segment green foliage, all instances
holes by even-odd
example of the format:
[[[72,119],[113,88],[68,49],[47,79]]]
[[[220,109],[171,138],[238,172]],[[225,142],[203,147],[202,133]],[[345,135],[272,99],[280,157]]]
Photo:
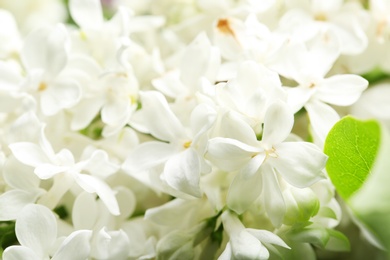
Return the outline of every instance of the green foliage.
[[[2,255],[2,251],[3,253],[4,249],[10,246],[18,243],[15,232],[15,222],[9,221],[3,221],[5,222],[0,222],[0,258]]]
[[[327,164],[326,169],[331,180],[340,196],[346,200],[353,194],[360,189],[371,171],[372,166],[376,157],[380,143],[380,125],[375,121],[361,121],[349,116],[341,120],[332,128],[327,137],[325,143],[324,151],[329,157]]]
[[[390,251],[390,191],[389,187],[390,179],[390,133],[376,121],[361,121],[350,117],[346,117],[340,121],[333,127],[329,133],[325,143],[325,152],[330,157],[326,168],[331,179],[337,191],[347,203],[360,227],[364,229],[366,234],[370,234],[370,240],[376,244],[380,245]],[[336,245],[340,242],[335,241],[332,245]]]

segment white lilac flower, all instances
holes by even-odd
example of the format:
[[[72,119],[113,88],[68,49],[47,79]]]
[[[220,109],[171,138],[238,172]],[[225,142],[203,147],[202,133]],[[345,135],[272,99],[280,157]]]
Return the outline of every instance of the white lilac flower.
[[[102,180],[92,175],[80,173],[89,170],[89,164],[95,160],[102,160],[102,166],[108,166],[103,168],[99,167],[100,170],[106,170],[112,172],[116,172],[117,168],[109,163],[105,157],[105,152],[101,151],[95,151],[88,160],[81,161],[76,163],[72,154],[68,149],[63,149],[59,152],[55,153],[51,145],[44,135],[44,127],[42,127],[39,145],[28,142],[11,143],[10,148],[14,156],[21,162],[26,165],[34,167],[34,173],[41,179],[49,179],[54,178],[54,183],[49,192],[41,200],[51,208],[54,208],[62,197],[71,187],[76,182],[81,188],[91,193],[97,193],[102,200],[113,215],[120,215],[119,208],[113,192],[109,186]],[[96,169],[93,165],[91,169]]]
[[[26,92],[34,96],[39,102],[40,108],[43,114],[49,116],[54,115],[63,109],[73,107],[79,100],[81,95],[81,91],[80,87],[76,81],[65,77],[61,77],[61,73],[66,66],[68,56],[66,46],[68,38],[65,28],[61,26],[53,28],[41,28],[31,33],[25,41],[24,46],[21,52],[21,57],[27,76],[27,80],[22,84]]]
[[[223,171],[240,171],[237,175],[230,186],[227,201],[228,206],[239,214],[243,213],[257,198],[260,194],[262,189],[266,208],[272,222],[276,226],[280,226],[285,212],[285,206],[277,179],[277,174],[294,186],[301,188],[308,187],[322,178],[321,172],[325,165],[327,157],[312,143],[302,142],[284,142],[292,129],[293,117],[286,105],[281,102],[276,102],[268,108],[265,116],[262,140],[258,141],[254,132],[246,123],[236,119],[237,128],[246,129],[245,136],[239,136],[238,139],[216,137],[210,140],[207,149],[206,158]],[[310,154],[311,160],[306,160]]]
[[[165,98],[161,93],[153,91],[141,92],[142,108],[136,112],[129,123],[141,132],[150,134],[154,137],[165,142],[154,141],[146,142],[135,148],[126,161],[124,167],[126,171],[132,174],[144,174],[143,171],[147,171],[158,166],[163,165],[162,178],[172,188],[183,193],[198,197],[202,196],[199,184],[201,174],[210,170],[203,158],[204,146],[202,136],[211,126],[212,121],[200,113],[193,113],[191,116],[191,128],[187,130],[171,110]]]
[[[282,62],[276,62],[272,67],[285,77],[295,80],[299,85],[296,87],[286,88],[288,95],[288,103],[295,114],[298,111],[303,107],[307,110],[314,136],[319,145],[322,146],[326,136],[330,129],[340,118],[339,114],[329,105],[348,106],[357,101],[361,94],[368,87],[368,81],[360,76],[352,74],[342,74],[326,77],[326,75],[339,55],[338,45],[325,39],[335,37],[329,32],[324,36],[320,36],[309,46],[299,43],[286,44],[284,51],[280,55]],[[287,55],[288,59],[281,58],[283,55]]]
[[[238,112],[242,115],[243,120],[247,121],[250,126],[259,134],[262,130],[262,124],[264,120],[265,113],[270,105],[278,100],[286,101],[287,95],[283,89],[278,74],[261,65],[251,61],[246,61],[239,65],[237,72],[237,77],[230,80],[225,84],[220,84],[216,85],[216,101],[219,106]]]
[[[222,215],[222,219],[224,227],[229,236],[229,240],[224,251],[218,259],[222,260],[235,259],[256,259],[260,260],[265,259],[269,259],[270,255],[266,246],[269,244],[273,244],[281,247],[290,248],[280,237],[270,231],[247,228],[243,225],[236,214],[226,210]]]
[[[351,113],[366,118],[375,117],[386,124],[390,122],[388,82],[375,83],[389,78],[390,4],[388,0],[357,1],[353,0],[239,0],[162,0],[158,1],[116,0],[0,0],[0,84],[0,257],[6,260],[21,259],[226,259],[313,259],[323,251],[343,251],[349,249],[349,242],[337,229],[338,224],[348,225],[349,219],[338,202],[337,191],[323,169],[328,158],[321,151],[328,132],[343,114]]]
[[[27,205],[35,203],[40,196],[45,193],[45,190],[39,188],[40,181],[38,177],[34,174],[31,168],[24,165],[20,163],[12,156],[7,158],[3,167],[3,175],[5,182],[8,186],[13,188],[6,191],[0,195],[0,208],[2,209],[0,212],[0,221],[8,220],[12,220],[16,219],[22,209]]]
[[[49,259],[49,255],[53,259],[84,259],[88,257],[90,252],[90,244],[89,240],[91,236],[91,231],[87,230],[77,230],[64,239],[57,249],[55,243],[57,239],[57,224],[56,219],[52,211],[41,205],[32,204],[25,207],[20,213],[16,220],[16,236],[21,246],[11,246],[6,249],[3,254],[3,259],[29,259],[38,260]]]
[[[280,20],[280,29],[288,34],[293,38],[298,39],[303,39],[303,41],[307,41],[316,37],[316,34],[329,31],[337,37],[333,39],[340,44],[340,50],[342,54],[353,55],[361,53],[367,46],[367,37],[364,30],[369,20],[367,15],[359,4],[355,3],[344,3],[344,1],[338,0],[323,1],[319,0],[309,1],[286,1],[288,10]]]
[[[1,59],[14,59],[18,57],[19,52],[22,45],[22,41],[16,22],[12,13],[6,10],[1,9],[0,14],[0,23],[4,25],[0,33],[0,38],[2,42],[0,49],[0,55]]]

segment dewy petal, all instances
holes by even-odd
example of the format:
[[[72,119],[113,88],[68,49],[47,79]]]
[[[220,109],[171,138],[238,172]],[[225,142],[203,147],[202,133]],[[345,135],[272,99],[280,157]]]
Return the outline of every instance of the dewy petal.
[[[10,190],[0,195],[0,221],[4,221],[13,220],[17,218],[20,214],[21,210],[27,205],[31,204],[35,202],[40,193],[38,190],[35,192],[31,191],[17,190]]]
[[[25,42],[24,47],[22,50],[21,57],[25,66],[29,69],[43,69],[49,78],[53,78],[65,67],[67,60],[67,54],[65,49],[65,45],[67,38],[67,34],[66,29],[62,26],[58,26],[54,28],[49,28],[45,27],[31,33],[27,38]]]
[[[69,235],[62,243],[60,247],[51,260],[73,259],[71,260],[83,260],[87,259],[90,253],[90,241],[92,234],[92,230],[77,230]]]
[[[265,154],[259,154],[250,160],[248,164],[239,172],[230,185],[227,197],[227,204],[230,209],[234,210],[237,214],[241,214],[251,206],[254,201],[258,198],[261,192],[262,188],[262,176],[259,170],[260,165],[262,164],[265,158]],[[242,195],[245,194],[245,196]]]
[[[284,179],[292,185],[299,188],[309,187],[316,182],[324,178],[321,172],[324,168],[327,160],[327,157],[315,144],[306,142],[286,142],[275,146],[276,152],[278,156],[277,158],[269,158],[269,163],[281,174]]]
[[[323,144],[327,135],[329,131],[333,126],[340,118],[336,111],[332,107],[317,100],[312,100],[304,106],[308,113],[310,119],[310,123],[315,133],[320,139],[319,141]]]
[[[280,227],[282,223],[286,210],[286,208],[282,193],[281,193],[279,184],[276,178],[274,170],[273,171],[272,166],[267,163],[262,166],[263,182],[263,195],[265,206],[266,211],[272,223],[276,227]]]
[[[159,92],[155,91],[149,91],[145,92],[141,92],[140,94],[142,102],[142,109],[136,112],[131,119],[130,122],[131,125],[142,132],[146,132],[151,134],[155,137],[161,140],[169,141],[173,141],[179,138],[184,138],[186,137],[183,125],[175,115],[170,108],[167,101],[163,95]]]
[[[321,101],[340,106],[346,106],[350,105],[354,103],[358,100],[362,93],[368,86],[368,81],[360,76],[356,75],[335,75],[326,79],[320,84],[317,87],[316,85],[317,91],[314,96],[321,100]]]
[[[103,23],[103,15],[102,8],[101,4],[99,0],[69,0],[69,7],[70,13],[74,21],[83,29],[99,29]]]
[[[150,142],[146,142],[141,144],[134,149],[128,157],[122,167],[128,173],[133,174],[137,174],[143,171],[147,170],[160,164],[164,163],[172,156],[176,153],[175,148],[171,145],[166,143],[160,142],[152,141]]]
[[[191,195],[197,197],[201,197],[201,193],[199,184],[200,180],[200,160],[199,156],[194,149],[189,148],[173,156],[166,162],[163,173],[166,181],[169,185],[175,189],[180,191]]]
[[[234,139],[217,137],[210,140],[209,141],[205,157],[209,160],[215,165],[222,170],[227,171],[233,171],[241,169],[245,164],[249,162],[251,158],[261,152],[263,152],[261,148],[254,147],[241,142]]]
[[[280,143],[285,140],[290,133],[292,129],[294,123],[294,119],[293,115],[288,107],[285,103],[281,101],[277,101],[269,107],[265,115],[262,142],[267,149],[271,149],[273,145]]]
[[[34,251],[34,250],[28,247],[24,246],[10,246],[5,249],[2,255],[3,259],[4,260],[26,260],[24,259],[33,260],[41,260],[42,258],[37,255]]]
[[[57,237],[57,223],[54,215],[51,210],[43,206],[34,204],[30,204],[25,207],[20,213],[19,217],[16,219],[16,223],[15,230],[17,238],[21,245],[31,248],[36,254],[43,258],[47,255],[52,245],[55,241]]]
[[[36,167],[42,164],[49,163],[51,163],[50,160],[39,146],[33,143],[25,142],[20,142],[18,143],[14,143],[10,145],[9,146],[9,147],[16,158],[18,160],[24,164],[34,167]]]
[[[93,176],[85,174],[77,174],[77,177],[75,177],[77,184],[81,186],[85,191],[90,192],[95,192],[103,202],[110,212],[112,214],[116,216],[120,215],[119,206],[115,197],[113,190],[103,181]]]

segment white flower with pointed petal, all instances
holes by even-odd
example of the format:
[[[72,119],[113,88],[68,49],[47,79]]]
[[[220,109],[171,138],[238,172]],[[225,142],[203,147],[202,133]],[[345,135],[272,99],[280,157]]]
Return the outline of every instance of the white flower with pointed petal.
[[[252,61],[245,61],[238,66],[237,77],[230,80],[225,84],[218,84],[216,87],[216,100],[219,105],[235,111],[241,113],[256,132],[260,132],[265,113],[271,104],[278,100],[286,101],[287,97],[287,94],[282,87],[279,76],[276,72],[270,70],[264,66]]]
[[[331,0],[327,1],[316,0],[312,1],[287,1],[288,10],[280,20],[280,29],[293,37],[291,38],[307,41],[316,37],[317,33],[330,30],[337,38],[331,39],[340,43],[341,53],[348,55],[355,55],[361,53],[367,46],[367,37],[364,31],[369,21],[368,15],[358,3],[349,3],[339,0]]]
[[[26,205],[33,204],[45,191],[39,187],[40,181],[38,177],[34,174],[31,168],[24,165],[19,162],[11,155],[5,162],[3,169],[3,175],[4,179],[8,186],[14,188],[5,192],[0,195],[0,220],[3,221],[8,220],[12,220],[16,219],[20,212]]]
[[[81,94],[81,90],[77,82],[65,77],[61,77],[60,74],[66,66],[68,54],[66,48],[68,37],[66,30],[63,26],[58,26],[53,28],[49,28],[45,27],[35,31],[28,36],[21,53],[23,64],[27,71],[27,79],[24,85],[26,91],[37,97],[40,102],[40,106],[41,110],[44,115],[53,115],[57,113],[62,109],[73,107],[79,101]]]
[[[88,192],[97,194],[102,200],[113,215],[118,215],[120,214],[118,205],[113,192],[109,186],[102,180],[92,175],[85,174],[81,174],[82,171],[93,169],[88,165],[90,160],[94,160],[94,156],[99,156],[99,152],[95,151],[89,159],[75,163],[73,155],[69,150],[63,149],[56,154],[44,133],[44,127],[42,127],[40,136],[39,145],[34,143],[26,142],[13,143],[9,146],[12,152],[17,159],[24,164],[34,167],[34,173],[41,179],[49,179],[55,177],[53,186],[47,194],[41,198],[48,206],[55,207],[58,202],[65,193],[75,182],[81,187]],[[115,170],[108,164],[107,167],[100,167],[100,170],[107,169],[110,171]]]
[[[275,173],[280,174],[286,181],[295,186],[300,187],[307,187],[323,178],[320,171],[324,168],[327,158],[314,144],[303,142],[284,142],[290,133],[293,125],[293,116],[289,111],[289,107],[282,102],[277,102],[270,106],[265,115],[264,123],[263,136],[261,141],[257,141],[255,134],[246,123],[236,119],[236,126],[242,129],[248,128],[248,136],[245,138],[251,137],[249,143],[245,143],[231,138],[214,138],[209,141],[206,156],[212,163],[221,169],[227,171],[233,171],[238,170],[239,172],[230,186],[227,201],[228,206],[239,214],[243,213],[254,201],[261,194],[261,187],[263,187],[266,208],[272,222],[276,227],[281,225],[285,209],[283,199]],[[307,158],[313,158],[308,161]],[[245,194],[249,196],[241,196]]]
[[[271,244],[277,245],[289,249],[291,248],[279,237],[273,233],[267,230],[249,229],[243,225],[236,214],[230,211],[225,211],[222,215],[222,219],[224,230],[229,234],[229,240],[223,253],[220,255],[219,260],[242,259],[255,259],[260,260],[265,259],[269,259],[269,253],[267,249],[264,245]]]
[[[22,259],[35,259],[40,260],[49,259],[49,255],[54,246],[57,239],[57,223],[54,214],[48,209],[41,205],[32,204],[25,207],[20,213],[16,221],[16,227],[15,229],[17,238],[21,246],[11,246],[6,249],[3,254],[3,260]],[[61,244],[54,254],[53,259],[59,260],[64,259],[85,259],[89,256],[90,250],[89,240],[91,236],[92,232],[88,230],[79,230],[69,235]]]
[[[330,32],[326,32],[326,36],[318,37],[309,48],[301,43],[290,44],[280,56],[287,55],[289,59],[283,58],[283,62],[274,64],[272,67],[282,75],[295,80],[299,85],[293,88],[286,88],[288,95],[288,103],[291,107],[294,113],[298,111],[303,107],[307,110],[310,120],[310,124],[317,142],[321,148],[330,129],[340,118],[337,112],[328,104],[340,106],[347,106],[351,105],[357,101],[362,93],[368,86],[368,81],[360,76],[351,74],[345,74],[335,75],[325,78],[326,75],[339,55],[338,45],[326,39],[335,37]]]
[[[170,108],[167,101],[161,93],[155,91],[141,92],[142,109],[136,112],[129,123],[141,132],[148,133],[157,138],[166,142],[160,142],[156,141],[146,142],[135,148],[124,164],[124,169],[131,174],[137,174],[163,165],[163,172],[161,178],[171,187],[176,190],[196,197],[200,197],[201,193],[199,185],[201,173],[210,170],[206,163],[202,157],[204,146],[202,137],[208,129],[212,126],[213,118],[209,118],[202,113],[209,113],[200,106],[193,110],[191,117],[191,132],[186,129]]]

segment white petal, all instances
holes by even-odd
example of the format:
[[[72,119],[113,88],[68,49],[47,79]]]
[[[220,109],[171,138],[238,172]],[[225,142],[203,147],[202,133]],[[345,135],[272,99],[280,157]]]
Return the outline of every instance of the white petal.
[[[316,86],[317,90],[315,97],[316,97],[324,102],[340,106],[347,106],[352,104],[356,102],[360,97],[362,92],[366,89],[368,85],[368,81],[360,76],[356,75],[336,75],[331,77],[324,80],[320,85]]]
[[[136,198],[133,192],[128,188],[121,186],[117,188],[116,189],[117,192],[116,197],[120,208],[121,216],[120,214],[120,219],[124,221],[128,219],[134,212],[136,208],[137,202]]]
[[[33,169],[31,167],[23,165],[12,156],[10,156],[6,161],[4,165],[3,172],[3,176],[7,184],[13,188],[24,190],[28,191],[33,189],[38,188],[40,181],[38,177],[33,173]]]
[[[47,28],[42,28],[30,34],[27,38],[21,54],[24,65],[29,69],[43,69],[49,78],[53,78],[65,67],[67,60],[67,54],[65,49],[65,45],[67,38],[67,34],[65,28],[61,26],[58,26],[53,29]]]
[[[69,9],[72,17],[75,22],[83,29],[99,29],[103,22],[103,16],[101,4],[99,0],[70,0],[69,5]]]
[[[85,174],[78,174],[76,178],[75,179],[78,185],[79,184],[85,191],[90,192],[95,192],[103,202],[110,212],[112,214],[116,216],[120,214],[119,207],[113,191],[105,182],[93,176]]]
[[[280,187],[273,170],[269,164],[265,164],[262,166],[263,180],[263,194],[266,211],[272,223],[275,227],[280,227],[282,223],[286,210],[286,208],[282,194],[280,190]]]
[[[69,169],[69,167],[60,166],[52,165],[54,164],[43,163],[45,164],[41,164],[35,168],[34,173],[41,179],[46,180],[44,179],[49,179],[56,175]]]
[[[257,139],[255,133],[251,127],[247,122],[243,120],[242,116],[240,116],[236,113],[232,111],[229,111],[222,116],[218,131],[218,135],[222,137],[232,138],[247,144],[253,144],[257,143]]]
[[[165,162],[172,156],[176,153],[175,149],[172,145],[165,143],[152,141],[150,142],[146,142],[136,147],[126,160],[122,168],[127,172],[131,174],[138,174],[138,173],[156,166]]]
[[[210,51],[211,45],[209,39],[205,33],[201,33],[188,45],[183,54],[180,70],[181,73],[180,77],[184,84],[191,86],[195,85],[199,80],[201,76],[203,76],[207,68],[210,55]]]
[[[36,192],[30,191],[31,192],[20,190],[10,190],[0,195],[0,221],[14,220],[19,216],[22,209],[27,205],[34,203],[38,197],[40,193],[38,190]]]
[[[97,236],[96,235],[93,242],[92,257],[99,259],[124,259],[122,260],[128,259],[130,248],[130,242],[128,237],[125,232],[121,230],[117,231],[111,231],[107,232],[103,227],[99,232]]]
[[[147,209],[145,213],[145,219],[156,223],[163,226],[173,227],[177,227],[183,224],[187,226],[186,221],[189,221],[199,209],[203,203],[201,200],[185,200],[176,198],[176,199],[170,201],[160,206],[152,208]]]
[[[16,219],[16,223],[15,230],[17,238],[21,245],[31,248],[38,255],[42,258],[47,255],[52,245],[55,241],[57,237],[57,225],[55,217],[51,210],[43,206],[34,204],[30,204],[25,207],[20,213],[19,217]]]
[[[238,170],[248,163],[252,156],[256,155],[260,152],[262,152],[261,148],[254,147],[230,138],[222,138],[218,137],[210,140],[208,144],[207,151],[205,157],[209,160],[215,165],[222,170],[229,171],[233,171]]]
[[[352,114],[365,119],[376,118],[382,120],[390,120],[390,104],[389,100],[390,94],[390,85],[385,83],[381,83],[383,84],[378,84],[366,90],[362,95],[358,102],[354,104],[351,108],[351,112]]]
[[[191,195],[197,197],[201,197],[201,193],[199,184],[200,178],[200,160],[199,156],[194,149],[189,148],[184,151],[179,153],[168,160],[165,165],[163,174],[166,181],[169,185],[175,189],[180,191]]]
[[[79,100],[81,96],[81,90],[79,86],[76,82],[70,81],[58,81],[51,83],[47,90],[43,91],[41,97],[41,109],[44,114],[50,116],[58,113],[61,109],[70,108],[76,104]]]
[[[140,93],[142,102],[142,109],[136,112],[131,119],[130,124],[134,127],[142,132],[150,133],[155,137],[161,140],[169,141],[173,141],[179,138],[185,138],[186,136],[184,131],[184,127],[172,111],[169,106],[167,101],[163,95],[159,92],[155,91],[149,91]]]
[[[267,249],[262,245],[260,241],[245,230],[243,230],[237,235],[239,236],[234,236],[230,237],[230,241],[233,253],[235,259],[249,259],[262,260],[269,259],[269,253]]]
[[[2,256],[3,256],[3,260],[41,260],[42,258],[37,255],[34,251],[34,250],[28,247],[22,246],[10,246],[5,249]]]
[[[129,115],[130,111],[130,102],[126,99],[116,99],[114,100],[110,100],[105,103],[102,108],[101,113],[101,118],[103,122],[109,125],[114,125],[121,121]]]
[[[261,230],[257,229],[247,228],[246,230],[252,235],[254,236],[262,242],[265,243],[277,245],[283,247],[290,249],[290,247],[277,235],[267,230]]]
[[[6,62],[2,61],[0,61],[0,89],[4,91],[14,91],[18,89],[18,85],[21,83],[22,79],[20,73],[17,68]]]
[[[303,142],[286,142],[275,146],[278,157],[276,158],[269,158],[269,163],[282,175],[284,179],[292,185],[301,188],[307,187],[324,178],[321,172],[325,166],[328,157],[315,145],[313,143]]]
[[[192,133],[197,133],[196,136],[199,136],[203,134],[214,125],[214,123],[217,117],[217,113],[216,110],[209,105],[204,103],[198,105],[192,110],[190,120]]]
[[[274,145],[280,143],[285,140],[290,133],[292,129],[294,122],[294,118],[288,107],[284,102],[278,101],[271,105],[268,109],[265,116],[263,133],[262,142],[265,145],[266,149],[270,149]]]
[[[93,175],[96,176],[100,177],[105,178],[115,173],[119,168],[119,166],[109,161],[108,153],[103,150],[97,150],[95,151],[94,151],[87,163],[84,167],[84,170],[86,170]]]
[[[232,251],[231,246],[229,241],[226,245],[226,246],[223,252],[222,253],[218,258],[218,260],[230,260],[235,259],[232,256]]]
[[[310,119],[310,123],[316,135],[320,139],[319,141],[323,144],[327,135],[329,131],[333,126],[340,118],[336,111],[332,107],[316,100],[312,100],[304,106],[308,113]]]
[[[295,87],[291,88],[289,86],[286,90],[288,94],[287,103],[291,109],[291,110],[294,114],[300,110],[308,101],[314,93],[314,89],[307,88],[301,87]]]
[[[39,146],[33,143],[25,142],[20,142],[18,143],[14,143],[10,145],[9,146],[9,147],[14,155],[18,160],[24,164],[35,167],[45,163],[50,163],[50,160]]]
[[[71,129],[75,131],[81,130],[82,129],[88,126],[96,116],[103,105],[105,99],[101,98],[87,98],[83,97],[83,98],[74,108],[74,113],[73,118],[71,124]]]
[[[96,195],[93,195],[87,192],[84,192],[77,196],[74,202],[72,212],[72,221],[73,225],[76,230],[83,229],[90,229],[92,230],[95,224],[98,214],[98,208],[96,200]]]
[[[90,253],[90,239],[92,235],[92,230],[77,230],[69,235],[62,243],[60,247],[51,260],[73,259],[71,260],[83,260],[87,259]]]
[[[251,206],[254,201],[258,198],[261,192],[262,188],[262,176],[259,170],[260,165],[262,164],[265,158],[265,154],[259,154],[249,161],[249,163],[239,172],[230,185],[227,197],[227,204],[230,209],[234,210],[237,214],[241,214]]]
[[[175,71],[169,71],[159,78],[154,79],[152,80],[152,84],[154,87],[165,95],[172,98],[176,98],[177,97],[184,92],[185,93],[189,90],[183,84],[180,80],[178,70],[173,70]]]

